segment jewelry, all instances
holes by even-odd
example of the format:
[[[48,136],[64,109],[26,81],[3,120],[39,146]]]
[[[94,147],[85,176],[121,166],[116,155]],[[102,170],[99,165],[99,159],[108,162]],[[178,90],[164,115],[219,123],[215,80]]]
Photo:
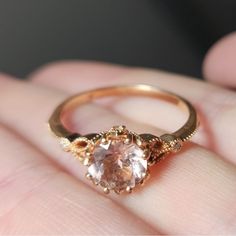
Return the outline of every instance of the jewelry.
[[[53,113],[49,120],[49,126],[51,130],[59,139],[60,143],[65,151],[70,152],[83,164],[88,167],[86,177],[90,179],[93,183],[102,187],[104,192],[108,193],[112,190],[117,193],[124,192],[131,192],[137,185],[142,185],[149,175],[149,166],[155,164],[161,160],[169,153],[176,152],[180,150],[184,142],[189,140],[195,132],[198,125],[198,121],[196,112],[194,108],[188,101],[181,97],[153,86],[141,84],[130,85],[101,88],[84,92],[71,97],[58,106]],[[62,116],[67,112],[78,106],[96,99],[108,96],[146,96],[164,100],[177,106],[188,113],[188,118],[185,124],[179,129],[173,133],[164,134],[159,137],[153,134],[138,134],[130,131],[123,125],[114,126],[108,131],[83,135],[71,132],[64,126]]]

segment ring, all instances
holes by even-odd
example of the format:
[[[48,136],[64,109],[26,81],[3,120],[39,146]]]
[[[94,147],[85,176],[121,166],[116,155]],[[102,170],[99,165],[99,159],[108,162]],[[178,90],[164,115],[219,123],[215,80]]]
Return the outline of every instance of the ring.
[[[149,167],[159,162],[168,154],[174,152],[178,152],[181,148],[184,142],[188,141],[194,134],[199,124],[197,114],[195,109],[186,99],[151,85],[139,84],[134,85],[129,85],[100,88],[80,93],[68,98],[56,108],[49,120],[49,127],[52,132],[58,139],[64,151],[72,153],[83,165],[87,166],[87,170],[86,177],[91,180],[94,184],[102,187],[104,193],[109,193],[111,190],[118,194],[122,192],[126,192],[130,193],[136,187],[142,185],[150,175]],[[68,111],[72,111],[75,107],[106,96],[145,96],[163,100],[171,103],[177,106],[184,111],[188,113],[187,121],[176,131],[172,133],[168,133],[164,134],[159,137],[154,134],[145,133],[140,134],[130,131],[123,125],[115,125],[110,130],[99,133],[92,133],[83,135],[69,131],[66,127],[63,117]]]

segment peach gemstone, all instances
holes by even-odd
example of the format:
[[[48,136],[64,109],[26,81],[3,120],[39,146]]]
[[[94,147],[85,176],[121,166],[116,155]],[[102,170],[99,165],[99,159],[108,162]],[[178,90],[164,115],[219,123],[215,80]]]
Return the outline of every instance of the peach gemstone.
[[[122,140],[116,139],[111,139],[105,144],[102,143],[101,140],[96,143],[92,156],[93,162],[88,168],[88,172],[91,176],[93,182],[109,189],[120,192],[124,190],[128,187],[133,188],[144,179],[147,171],[147,161],[143,157],[144,151],[135,143],[125,144]]]

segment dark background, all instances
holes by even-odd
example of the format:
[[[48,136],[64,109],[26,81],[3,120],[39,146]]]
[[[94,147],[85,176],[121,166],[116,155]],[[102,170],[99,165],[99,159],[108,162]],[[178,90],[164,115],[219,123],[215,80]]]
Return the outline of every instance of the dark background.
[[[43,64],[53,60],[68,59],[88,59],[106,61],[123,64],[159,68],[180,73],[201,77],[201,64],[205,53],[214,42],[224,35],[236,30],[236,0],[226,0],[222,1],[212,0],[113,0],[43,0],[39,1],[31,0],[20,0],[16,1],[6,0],[0,0],[0,70],[23,78],[32,70]]]

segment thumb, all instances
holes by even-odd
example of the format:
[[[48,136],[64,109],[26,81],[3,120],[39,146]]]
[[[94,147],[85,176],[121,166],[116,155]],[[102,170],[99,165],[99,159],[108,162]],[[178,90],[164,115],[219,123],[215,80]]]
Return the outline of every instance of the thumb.
[[[210,49],[206,55],[203,65],[203,74],[206,79],[215,83],[234,88],[236,88],[236,32],[234,32],[224,37],[214,44]]]

